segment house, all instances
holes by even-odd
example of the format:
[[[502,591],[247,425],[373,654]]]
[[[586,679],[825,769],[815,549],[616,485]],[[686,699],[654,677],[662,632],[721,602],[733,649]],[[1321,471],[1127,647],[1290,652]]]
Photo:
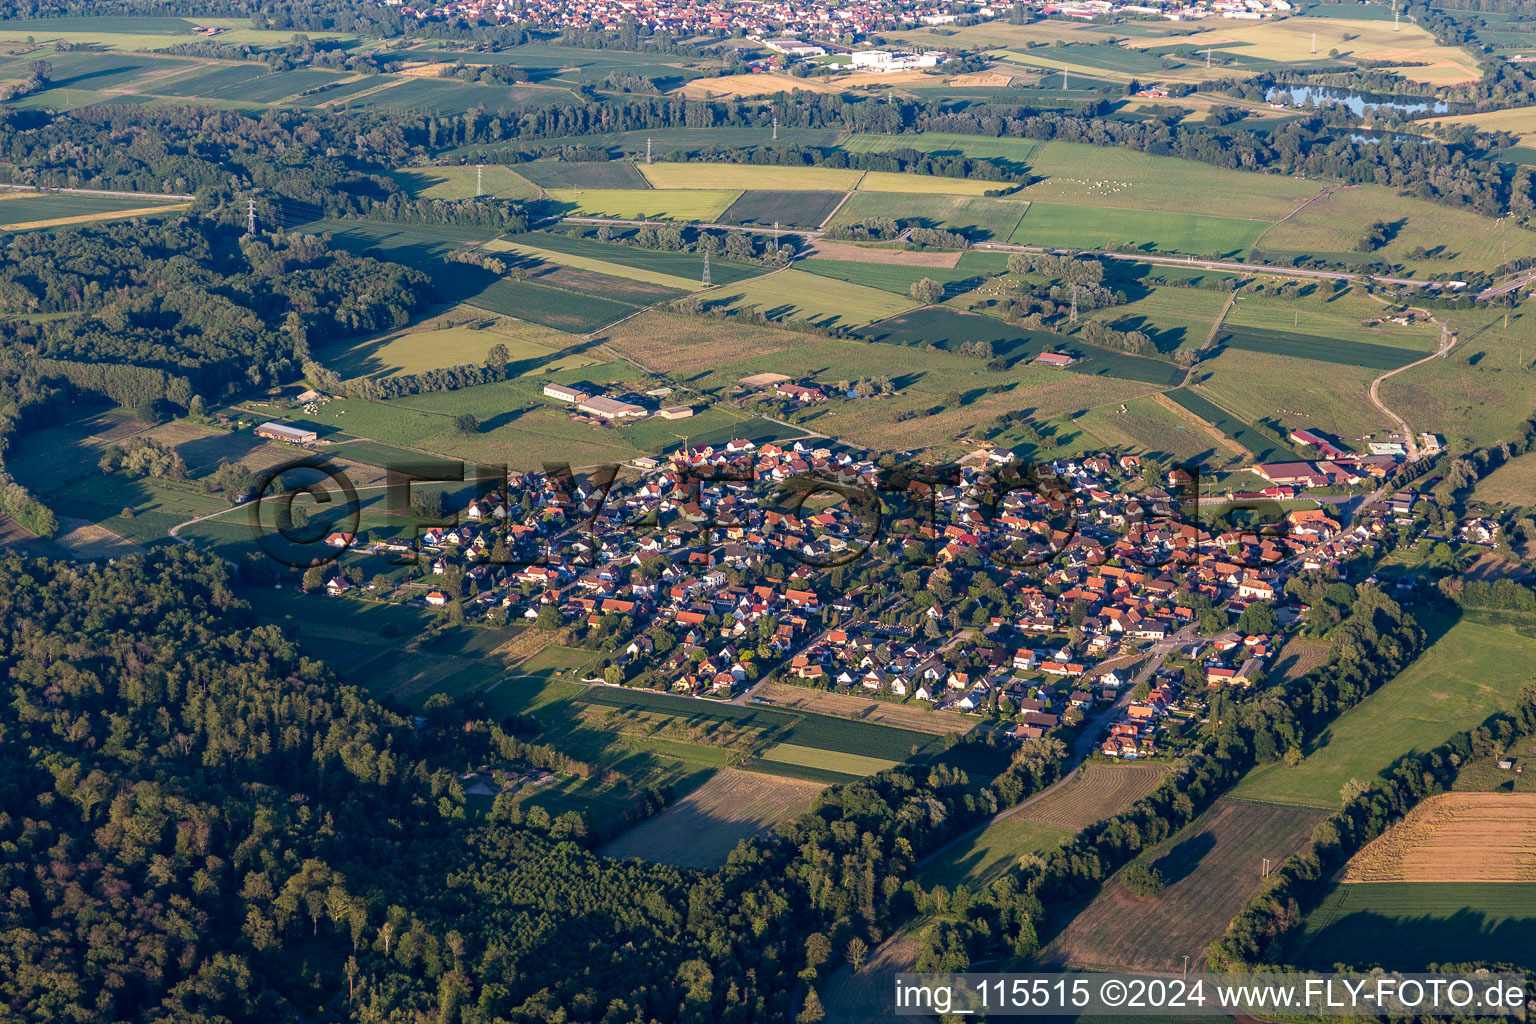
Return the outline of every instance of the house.
[[[433,607],[445,607],[448,603],[448,599],[446,595],[439,591],[432,591],[426,596],[425,600],[427,605]]]
[[[354,534],[342,532],[333,532],[325,538],[324,543],[330,547],[340,549],[345,549],[351,546],[356,539]]]
[[[777,394],[783,397],[790,398],[801,404],[808,404],[824,400],[826,396],[819,388],[802,386],[795,384],[785,383],[777,386],[776,390]]]
[[[350,582],[343,577],[337,576],[329,580],[326,585],[326,590],[329,595],[338,595],[346,592],[352,589]]]

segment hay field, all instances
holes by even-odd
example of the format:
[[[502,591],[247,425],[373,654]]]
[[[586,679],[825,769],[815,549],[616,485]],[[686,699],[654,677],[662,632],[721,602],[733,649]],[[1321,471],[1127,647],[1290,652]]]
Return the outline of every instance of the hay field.
[[[855,188],[864,172],[856,170],[818,167],[787,167],[705,162],[671,163],[658,162],[650,164],[639,163],[635,166],[656,190],[739,189],[792,190],[822,190],[845,191]]]
[[[1167,765],[1148,763],[1125,763],[1107,764],[1095,762],[1087,764],[1067,785],[1032,804],[1020,813],[1021,819],[1076,832],[1115,813],[1153,791],[1167,771]]]
[[[730,321],[712,321],[653,309],[613,327],[599,339],[607,348],[656,372],[689,376],[709,371],[746,353],[767,355],[803,346],[807,343],[806,336],[777,328]]]
[[[740,840],[765,834],[777,823],[806,812],[824,784],[725,768],[671,807],[621,834],[600,849],[604,855],[618,858],[637,857],[682,867],[712,869],[722,865]]]
[[[951,195],[982,196],[988,191],[1009,187],[1009,183],[894,172],[868,171],[858,183],[858,190],[864,192],[915,193],[929,195]]]
[[[512,199],[534,199],[541,195],[541,188],[503,165],[485,165],[478,180],[483,191],[477,192],[477,171],[475,166],[436,166],[399,168],[390,175],[415,198],[433,198],[455,200],[473,198],[479,195],[489,197]]]
[[[1444,793],[1423,801],[1400,823],[1367,845],[1348,862],[1341,880],[1347,883],[1406,882],[1536,882],[1536,793]]]
[[[760,757],[763,761],[835,772],[850,775],[872,775],[889,768],[895,767],[899,762],[895,760],[790,743],[778,743],[762,752]]]
[[[861,327],[914,308],[919,304],[912,298],[794,270],[788,270],[702,293],[710,308],[725,308],[741,312],[756,312],[775,321],[812,321],[822,326]]]
[[[508,252],[529,260],[554,264],[684,291],[693,291],[699,287],[698,280],[610,262],[576,254],[571,254],[513,242],[503,239],[493,239],[482,246],[481,251]]]
[[[1406,21],[1395,30],[1392,22],[1308,17],[1259,22],[1236,27],[1228,23],[1180,40],[1200,47],[1213,46],[1238,49],[1242,56],[1285,63],[1308,62],[1325,59],[1331,50],[1338,50],[1341,56],[1373,61],[1423,63],[1422,67],[1399,67],[1397,73],[1412,81],[1442,86],[1479,80],[1480,71],[1475,60],[1461,49],[1439,46],[1428,31]],[[1130,47],[1144,48],[1168,45],[1166,39],[1129,40]],[[1314,33],[1317,47],[1313,52]]]
[[[548,196],[556,202],[574,207],[571,212],[579,215],[633,220],[656,219],[670,219],[686,221],[714,221],[741,196],[741,190],[701,189],[548,189]]]
[[[979,721],[962,715],[936,711],[926,707],[899,704],[851,694],[841,694],[778,683],[769,682],[758,688],[756,695],[771,701],[776,705],[827,715],[850,718],[939,735],[969,732]]]
[[[1454,126],[1469,125],[1480,131],[1506,131],[1517,136],[1519,145],[1536,145],[1536,106],[1526,106],[1511,109],[1464,115],[1441,114],[1419,120],[1415,123],[1428,128],[1441,123]]]

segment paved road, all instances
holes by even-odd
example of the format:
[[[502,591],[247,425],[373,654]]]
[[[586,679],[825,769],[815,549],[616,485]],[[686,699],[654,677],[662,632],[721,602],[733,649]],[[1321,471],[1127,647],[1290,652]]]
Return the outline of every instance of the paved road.
[[[1419,455],[1418,447],[1409,424],[1399,415],[1380,400],[1378,390],[1381,383],[1390,377],[1438,358],[1443,358],[1456,343],[1456,335],[1450,331],[1447,325],[1431,317],[1431,321],[1442,327],[1442,335],[1435,352],[1422,359],[1386,372],[1374,379],[1370,384],[1369,397],[1377,409],[1394,421],[1403,438],[1409,463],[1418,461]]]
[[[1515,277],[1501,284],[1491,286],[1478,294],[1477,298],[1482,301],[1500,296],[1513,291],[1536,285],[1536,270],[1531,270]]]

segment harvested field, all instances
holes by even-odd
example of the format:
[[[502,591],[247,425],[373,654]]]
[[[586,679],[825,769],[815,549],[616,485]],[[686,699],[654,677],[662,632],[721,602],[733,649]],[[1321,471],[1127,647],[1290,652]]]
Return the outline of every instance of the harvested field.
[[[1347,883],[1382,882],[1536,882],[1536,793],[1445,793],[1423,800],[1404,820],[1359,851],[1347,864],[1341,880]]]
[[[617,325],[599,339],[606,347],[654,371],[687,376],[710,370],[743,353],[768,354],[805,345],[807,336],[776,328],[726,321],[709,321],[658,310],[649,311]]]
[[[120,557],[143,550],[139,545],[107,529],[88,520],[60,517],[58,532],[52,540],[75,558],[89,560]]]
[[[1032,804],[1019,814],[1023,819],[1075,832],[1110,816],[1151,792],[1159,783],[1167,770],[1165,765],[1150,763],[1126,763],[1116,764],[1088,763],[1069,784]]]
[[[1517,883],[1417,883],[1338,884],[1304,920],[1285,959],[1304,968],[1332,970],[1338,962],[1364,967],[1379,964],[1389,969],[1411,971],[1427,969],[1430,964],[1477,962],[1536,967],[1536,885]]]
[[[1267,679],[1271,685],[1287,683],[1299,678],[1314,669],[1326,664],[1329,654],[1327,645],[1293,636],[1282,648],[1269,669]]]
[[[1223,797],[1191,824],[1138,859],[1161,872],[1168,884],[1161,893],[1147,898],[1131,896],[1118,882],[1118,874],[1107,880],[1097,896],[1063,925],[1039,956],[1039,963],[1053,967],[1122,968],[1133,970],[1180,970],[1188,953],[1192,970],[1203,961],[1205,948],[1223,933],[1232,917],[1260,888],[1264,858],[1275,864],[1305,846],[1313,826],[1324,817],[1323,812],[1255,803]]]
[[[899,761],[790,743],[779,743],[765,750],[760,756],[764,761],[835,772],[851,775],[871,775],[895,766]]]
[[[778,706],[887,725],[937,735],[969,732],[978,722],[961,715],[860,697],[852,694],[840,694],[779,683],[768,682],[754,693]]]
[[[854,244],[817,238],[807,249],[804,257],[842,261],[953,269],[959,262],[963,252],[926,251],[918,252],[895,249],[886,249],[860,246]]]
[[[710,780],[667,809],[623,833],[600,849],[604,855],[618,858],[637,857],[682,867],[710,869],[720,867],[739,841],[767,833],[773,825],[807,811],[816,795],[825,787],[819,783],[727,768],[716,773]]]
[[[637,169],[657,190],[731,189],[802,190],[827,190],[846,191],[856,186],[864,172],[851,169],[808,167],[768,166],[706,162],[672,163],[637,164]]]

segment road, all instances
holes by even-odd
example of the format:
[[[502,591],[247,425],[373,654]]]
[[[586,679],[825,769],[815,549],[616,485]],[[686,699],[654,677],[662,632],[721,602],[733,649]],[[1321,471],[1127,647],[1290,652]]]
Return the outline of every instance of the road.
[[[927,855],[918,863],[920,869],[957,845],[967,842],[996,823],[1018,814],[1028,807],[1069,784],[1084,761],[1100,744],[1109,727],[1132,701],[1132,695],[1137,685],[1152,678],[1172,651],[1195,638],[1196,625],[1191,622],[1163,640],[1155,642],[1146,652],[1147,658],[1141,670],[1124,687],[1115,703],[1094,716],[1090,722],[1086,722],[1069,749],[1069,762],[1058,781],[973,827]]]
[[[1536,284],[1536,269],[1518,275],[1501,284],[1491,286],[1478,294],[1477,299],[1486,300],[1504,295],[1513,291],[1520,290]]]
[[[1419,459],[1418,447],[1409,424],[1399,415],[1380,400],[1378,390],[1381,383],[1390,377],[1438,358],[1443,358],[1456,343],[1456,336],[1447,325],[1431,317],[1431,322],[1438,324],[1442,329],[1442,335],[1436,351],[1422,359],[1386,372],[1374,379],[1370,384],[1369,397],[1374,406],[1392,420],[1403,437],[1409,462],[1415,462]]]

